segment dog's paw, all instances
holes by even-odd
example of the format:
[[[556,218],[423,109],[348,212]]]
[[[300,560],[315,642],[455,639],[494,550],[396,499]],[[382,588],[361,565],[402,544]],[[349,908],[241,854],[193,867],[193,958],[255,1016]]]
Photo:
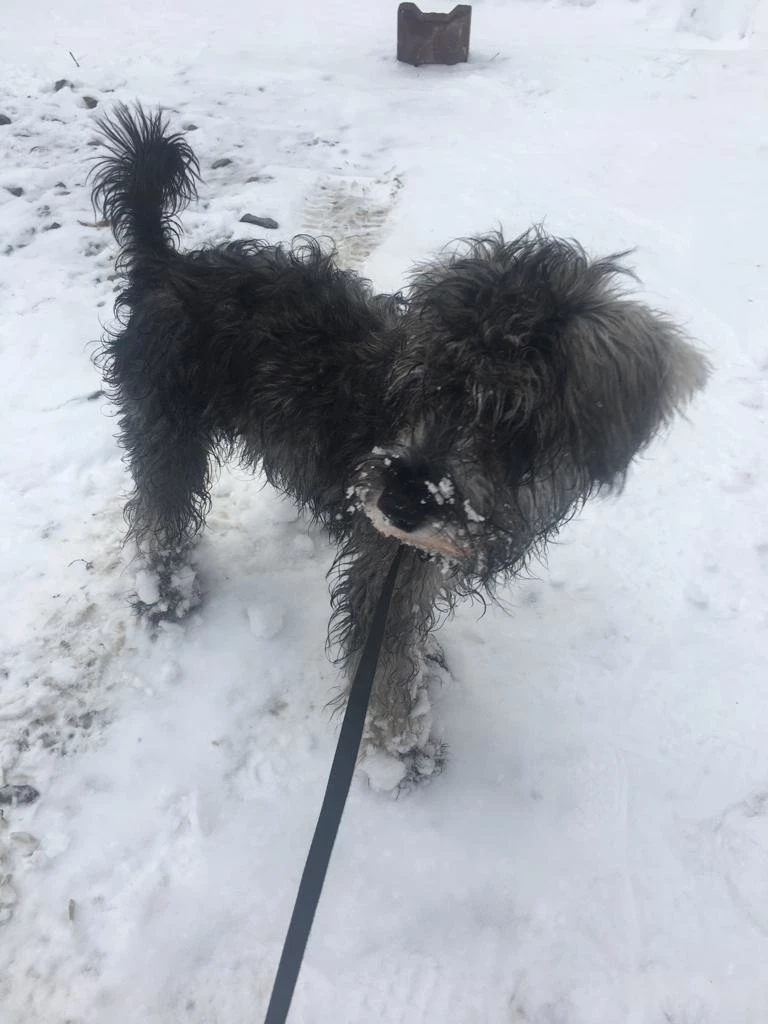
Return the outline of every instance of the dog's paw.
[[[194,569],[188,565],[176,567],[172,572],[166,569],[153,570],[144,568],[137,573],[134,608],[138,615],[154,625],[164,621],[177,622],[184,618],[201,603],[202,595],[200,586]]]
[[[402,759],[405,766],[405,772],[395,792],[396,797],[402,795],[417,787],[428,783],[443,772],[447,763],[448,753],[447,744],[441,741],[430,740],[421,748],[415,749],[407,753]]]
[[[369,785],[373,790],[399,797],[429,782],[444,770],[447,759],[447,746],[442,742],[431,740],[405,753],[388,751],[370,744],[365,744],[358,764],[359,769],[366,777]]]

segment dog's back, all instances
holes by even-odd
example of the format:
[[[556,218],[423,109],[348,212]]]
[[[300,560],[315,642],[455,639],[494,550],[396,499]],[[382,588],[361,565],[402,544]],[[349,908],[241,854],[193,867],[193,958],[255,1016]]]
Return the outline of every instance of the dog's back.
[[[237,453],[244,461],[261,464],[269,478],[320,515],[337,508],[350,467],[370,450],[382,433],[382,400],[401,312],[398,297],[375,296],[368,281],[336,267],[332,254],[312,238],[299,238],[289,248],[260,241],[241,241],[185,253],[175,248],[180,232],[177,216],[197,194],[198,162],[184,138],[170,132],[161,115],[119,106],[113,118],[100,121],[108,152],[95,166],[93,200],[111,226],[122,249],[117,263],[124,282],[115,306],[122,327],[107,337],[100,357],[106,383],[123,413],[123,440],[131,459],[146,468],[148,439],[173,449],[181,443],[197,453],[197,463],[213,454]],[[135,533],[145,532],[142,515],[128,510]],[[197,488],[207,491],[207,471],[196,470]]]

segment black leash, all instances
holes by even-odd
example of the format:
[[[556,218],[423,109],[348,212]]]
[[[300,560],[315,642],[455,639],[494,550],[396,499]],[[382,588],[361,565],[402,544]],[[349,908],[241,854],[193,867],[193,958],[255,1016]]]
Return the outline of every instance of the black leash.
[[[349,693],[346,709],[319,817],[306,861],[276,975],[264,1024],[285,1024],[336,837],[353,776],[390,604],[403,548],[398,547],[382,589],[369,632]]]

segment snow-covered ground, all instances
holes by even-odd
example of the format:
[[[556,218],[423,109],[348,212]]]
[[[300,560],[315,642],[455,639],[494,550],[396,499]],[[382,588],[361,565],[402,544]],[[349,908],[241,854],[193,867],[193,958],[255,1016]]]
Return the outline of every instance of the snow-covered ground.
[[[199,558],[208,593],[204,610],[152,642],[127,608],[135,570],[121,550],[123,471],[90,351],[111,311],[113,241],[93,220],[86,183],[96,115],[118,99],[164,104],[189,131],[206,179],[200,202],[184,216],[186,245],[247,235],[243,212],[275,217],[281,239],[303,230],[336,236],[345,262],[367,271],[382,289],[398,287],[409,264],[455,236],[503,224],[511,234],[538,220],[602,253],[632,246],[651,299],[683,321],[708,351],[717,371],[706,394],[636,468],[622,499],[593,506],[565,531],[539,576],[508,593],[509,613],[463,608],[440,635],[453,669],[437,708],[453,757],[436,783],[396,802],[355,783],[290,1018],[305,1024],[757,1024],[768,1019],[768,469],[766,464],[768,161],[768,5],[762,0],[605,0],[570,4],[476,0],[470,64],[417,70],[394,63],[395,0],[136,1],[121,5],[5,0],[0,21],[0,218],[0,573],[0,785],[34,785],[41,795],[33,805],[4,807],[0,830],[0,1013],[1,1024],[246,1024],[261,1019],[339,726],[325,707],[339,682],[324,653],[330,547],[287,503],[240,472],[224,472]]]

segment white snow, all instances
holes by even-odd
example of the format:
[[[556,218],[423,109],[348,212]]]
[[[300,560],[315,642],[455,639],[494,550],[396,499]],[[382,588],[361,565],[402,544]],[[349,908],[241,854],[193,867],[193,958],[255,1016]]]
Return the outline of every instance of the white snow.
[[[468,520],[472,522],[482,522],[486,519],[476,511],[469,500],[465,499],[463,504],[464,512]]]
[[[199,557],[207,598],[198,611],[151,642],[128,608],[137,568],[121,545],[124,477],[111,414],[89,356],[112,307],[114,243],[93,221],[86,182],[96,115],[117,99],[164,105],[189,131],[206,179],[200,203],[184,215],[185,245],[247,235],[243,212],[275,217],[282,239],[304,230],[337,236],[345,262],[369,273],[381,289],[398,288],[408,267],[454,237],[502,225],[513,233],[538,220],[600,253],[631,247],[652,301],[681,319],[709,350],[716,372],[705,396],[638,465],[619,501],[593,505],[563,532],[540,575],[504,595],[510,612],[463,607],[440,635],[454,677],[439,696],[440,727],[451,743],[446,774],[396,803],[357,781],[344,820],[291,1014],[295,1024],[760,1024],[768,1007],[768,472],[766,466],[768,159],[768,4],[763,0],[475,1],[469,65],[415,70],[394,62],[395,0],[215,4],[194,0],[108,5],[30,1],[3,5],[0,41],[0,185],[0,573],[0,784],[33,784],[41,793],[35,805],[4,808],[0,831],[0,1001],[1,1024],[247,1024],[262,1017],[339,727],[327,706],[341,682],[324,654],[330,546],[269,489],[236,470],[223,474]]]
[[[406,765],[401,761],[383,752],[377,751],[372,751],[361,756],[359,763],[359,770],[364,773],[369,785],[374,791],[387,793],[393,791],[402,781],[406,772]]]
[[[156,604],[160,597],[159,581],[156,573],[147,569],[141,569],[136,573],[135,584],[135,589],[136,595],[139,601],[148,605]]]
[[[455,491],[453,482],[448,477],[442,477],[437,484],[430,481],[425,482],[426,488],[433,496],[438,505],[443,505],[446,501],[450,504],[453,499]]]

